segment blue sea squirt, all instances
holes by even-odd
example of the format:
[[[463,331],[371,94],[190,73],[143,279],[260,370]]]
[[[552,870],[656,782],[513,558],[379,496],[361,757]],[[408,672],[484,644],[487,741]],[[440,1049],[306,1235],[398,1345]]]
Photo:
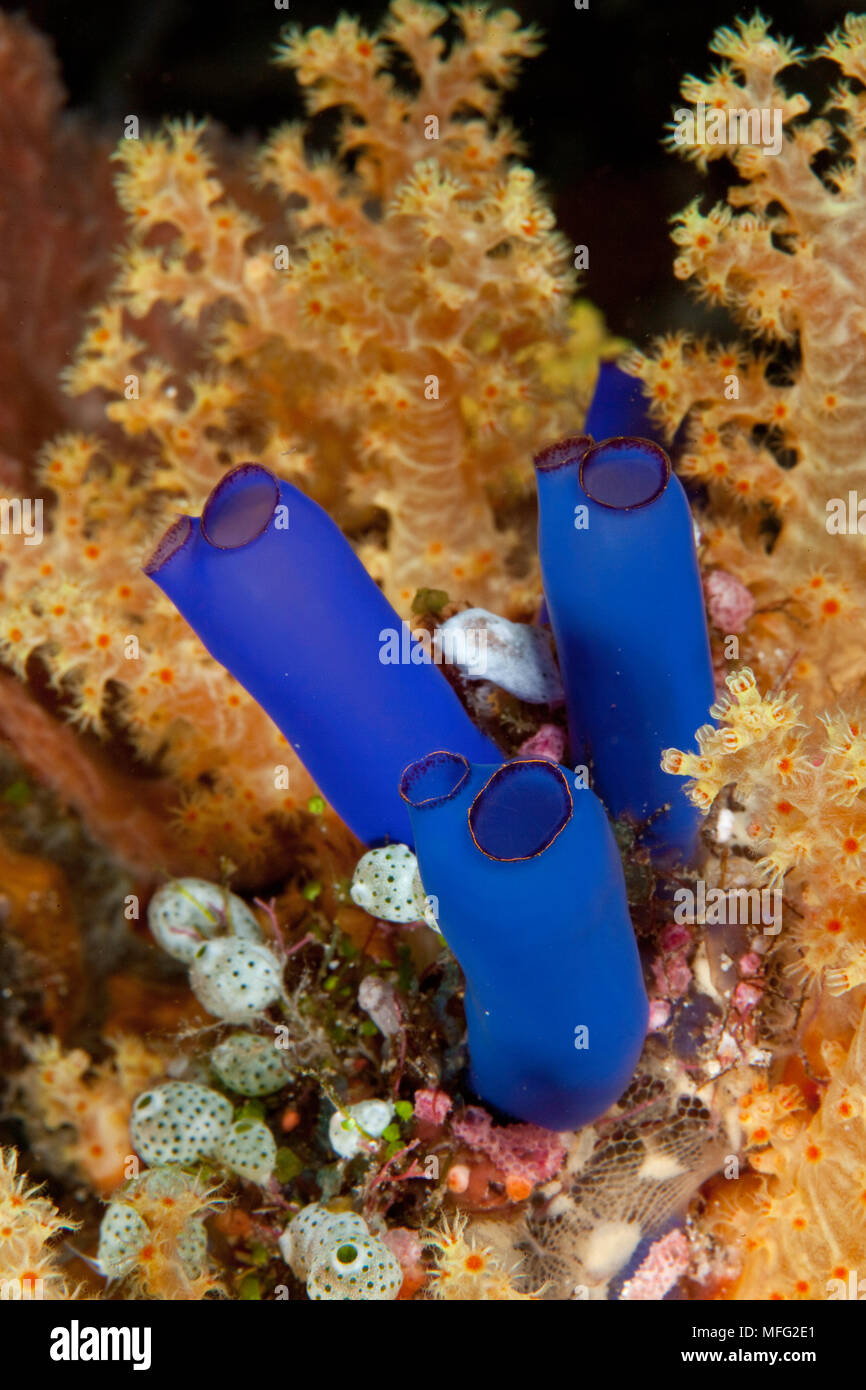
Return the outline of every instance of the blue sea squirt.
[[[477,730],[442,674],[413,641],[407,663],[384,665],[380,659],[385,634],[401,632],[401,621],[334,522],[316,502],[257,463],[244,463],[227,474],[209,496],[200,519],[183,516],[166,533],[145,569],[188,621],[212,656],[228,669],[270,715],[339,815],[365,844],[411,843],[411,825],[397,790],[401,771],[433,744],[442,744],[484,762],[500,758],[498,748]]]
[[[595,1119],[619,1098],[632,1076],[647,1031],[648,1005],[628,909],[620,858],[605,812],[598,798],[585,786],[573,791],[566,770],[547,760],[521,760],[498,766],[471,764],[457,752],[435,751],[406,768],[399,788],[409,807],[424,887],[435,903],[440,926],[464,973],[471,1085],[485,1101],[522,1120],[556,1130],[574,1129]]]
[[[546,603],[554,633],[565,686],[572,756],[589,769],[591,783],[611,815],[645,826],[644,843],[661,859],[689,859],[694,850],[700,817],[659,762],[665,748],[689,746],[715,699],[711,654],[689,502],[664,450],[647,438],[618,436],[596,443],[585,435],[566,438],[541,451],[535,459],[539,502],[539,550]]]

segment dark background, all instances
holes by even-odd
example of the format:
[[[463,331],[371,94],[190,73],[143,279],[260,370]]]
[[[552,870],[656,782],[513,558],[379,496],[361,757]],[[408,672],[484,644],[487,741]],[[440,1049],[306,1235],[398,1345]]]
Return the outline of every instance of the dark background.
[[[672,277],[668,219],[698,193],[721,197],[731,170],[721,161],[708,178],[660,146],[663,129],[678,101],[678,84],[687,71],[705,77],[714,61],[706,48],[714,29],[754,10],[727,0],[676,3],[672,0],[590,0],[589,11],[576,11],[571,0],[514,0],[512,7],[544,30],[545,52],[528,63],[505,108],[529,144],[528,161],[545,180],[563,229],[574,242],[588,245],[591,264],[582,288],[604,311],[612,330],[643,344],[649,335],[682,325],[725,333],[724,315],[709,316]],[[125,114],[136,113],[144,125],[168,115],[211,115],[237,134],[263,135],[271,126],[302,114],[293,75],[269,62],[274,42],[285,23],[330,25],[342,10],[356,16],[373,29],[387,6],[367,0],[290,0],[290,11],[276,10],[272,0],[93,0],[69,5],[52,0],[5,6],[24,14],[54,41],[72,104],[120,135]],[[835,0],[772,0],[761,9],[774,19],[777,31],[810,50],[856,6]],[[824,61],[805,74],[790,68],[787,82],[815,97],[819,109],[838,72]]]

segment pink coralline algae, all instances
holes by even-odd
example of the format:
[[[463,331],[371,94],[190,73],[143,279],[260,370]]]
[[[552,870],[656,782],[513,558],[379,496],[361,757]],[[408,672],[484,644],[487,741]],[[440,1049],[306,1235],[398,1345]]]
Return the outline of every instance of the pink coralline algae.
[[[566,741],[564,729],[557,725],[549,723],[545,723],[540,726],[538,730],[521,744],[517,755],[522,758],[542,758],[560,764],[565,751]]]
[[[620,1296],[620,1301],[660,1301],[688,1269],[690,1258],[690,1249],[688,1241],[682,1230],[677,1229],[669,1233],[652,1244],[646,1257],[632,1278],[624,1284]]]
[[[665,999],[655,998],[650,1000],[650,1005],[648,1029],[650,1033],[662,1030],[669,1021],[671,1014],[671,1007],[669,1001]]]
[[[479,1107],[469,1107],[452,1124],[453,1135],[469,1148],[486,1156],[507,1176],[523,1178],[533,1186],[549,1181],[560,1171],[567,1153],[555,1133],[531,1124],[519,1124],[495,1127],[489,1114]]]
[[[664,954],[679,952],[691,945],[692,934],[688,926],[680,923],[668,923],[660,935],[660,943],[661,949]]]
[[[763,990],[756,985],[741,981],[733,992],[732,1003],[739,1014],[744,1015],[753,1009],[762,998]]]
[[[753,951],[745,954],[739,959],[738,966],[741,976],[746,977],[750,977],[759,973],[762,968],[763,963],[761,957],[758,953]]]
[[[414,1096],[414,1115],[420,1122],[432,1124],[437,1127],[442,1125],[452,1107],[452,1100],[445,1092],[435,1089],[419,1089]]]
[[[653,960],[651,965],[656,991],[664,1000],[680,998],[687,992],[692,979],[692,972],[687,959],[687,953],[691,946],[691,934],[687,926],[671,922],[664,929],[660,938],[660,955]]]
[[[751,592],[740,580],[720,568],[710,573],[704,581],[704,587],[708,613],[713,624],[725,634],[735,634],[740,633],[754,613],[755,603]]]
[[[392,1227],[383,1233],[382,1241],[399,1262],[404,1276],[404,1282],[402,1292],[409,1296],[424,1284],[427,1274],[423,1261],[423,1246],[417,1232],[407,1227]]]

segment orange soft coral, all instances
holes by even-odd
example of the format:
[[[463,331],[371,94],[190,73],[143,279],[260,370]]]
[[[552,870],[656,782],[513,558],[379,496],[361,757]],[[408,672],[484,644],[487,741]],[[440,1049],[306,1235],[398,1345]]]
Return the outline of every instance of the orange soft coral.
[[[164,1075],[166,1058],[134,1037],[120,1037],[114,1042],[115,1056],[108,1062],[94,1066],[88,1053],[81,1049],[63,1050],[55,1038],[36,1038],[28,1047],[33,1062],[17,1079],[23,1114],[34,1145],[49,1164],[60,1169],[70,1169],[79,1177],[83,1177],[98,1195],[108,1195],[130,1175],[129,1166],[133,1151],[128,1127],[134,1097],[153,1080]]]
[[[378,34],[343,16],[333,30],[287,31],[276,61],[295,70],[311,115],[337,108],[342,116],[334,160],[307,161],[303,126],[280,126],[256,160],[256,176],[283,204],[286,230],[279,244],[262,236],[260,221],[230,198],[207,147],[204,126],[171,123],[156,137],[121,144],[118,191],[134,230],[114,297],[95,317],[67,383],[75,394],[99,386],[113,397],[107,412],[131,437],[147,433],[160,449],[163,482],[196,506],[237,449],[228,415],[256,422],[257,456],[280,472],[304,478],[323,501],[347,516],[345,494],[363,516],[373,504],[389,516],[388,551],[365,556],[397,604],[405,609],[418,585],[435,585],[476,602],[507,603],[514,587],[500,564],[510,539],[497,533],[486,487],[525,474],[532,441],[576,423],[575,378],[559,393],[548,388],[540,362],[555,342],[568,353],[567,303],[574,278],[567,247],[530,170],[511,161],[522,148],[514,132],[497,118],[502,89],[512,84],[519,60],[538,51],[535,35],[508,9],[489,15],[467,4],[455,12],[464,36],[447,52],[436,32],[448,16],[440,6],[396,0]],[[159,305],[169,306],[185,331],[209,330],[209,363],[182,394],[168,392],[171,364],[148,355],[122,311],[141,321]],[[410,57],[419,89],[411,98],[390,73],[390,44]]]
[[[778,949],[796,948],[790,972],[840,994],[860,983],[862,954],[866,946],[866,913],[863,908],[866,885],[866,803],[863,778],[866,747],[859,720],[828,715],[811,727],[800,722],[797,700],[790,695],[759,694],[754,674],[747,668],[726,678],[730,694],[710,710],[719,727],[706,726],[697,732],[698,754],[667,749],[662,762],[667,771],[689,778],[686,789],[691,800],[706,813],[721,791],[729,786],[742,809],[738,848],[750,856],[742,861],[759,882],[778,887],[784,880],[786,899],[794,910],[786,910]]]
[[[792,661],[803,698],[811,708],[821,708],[842,685],[852,685],[866,673],[862,632],[866,617],[864,550],[856,534],[836,531],[830,512],[852,492],[866,499],[866,451],[863,444],[866,377],[861,320],[866,297],[863,168],[866,161],[864,67],[866,21],[851,16],[816,55],[834,62],[843,78],[827,102],[830,119],[805,119],[809,101],[781,85],[779,72],[803,59],[787,42],[771,37],[767,21],[759,15],[716,34],[710,47],[724,60],[705,82],[688,76],[681,88],[688,109],[780,111],[785,133],[779,153],[748,143],[678,145],[679,152],[705,170],[708,161],[729,158],[739,178],[724,202],[703,213],[698,199],[677,216],[673,237],[679,251],[673,270],[712,304],[722,304],[760,342],[716,348],[680,333],[659,341],[651,354],[632,354],[630,367],[644,381],[656,418],[672,433],[688,413],[688,439],[679,469],[707,487],[703,560],[735,573],[755,594],[759,608],[745,635],[743,655],[772,680]],[[841,146],[839,162],[827,169],[821,156]]]
[[[0,1295],[3,1299],[41,1299],[65,1301],[75,1297],[77,1293],[66,1278],[56,1252],[56,1238],[61,1232],[75,1229],[75,1223],[61,1217],[49,1199],[39,1195],[40,1188],[28,1184],[26,1177],[18,1173],[18,1155],[14,1149],[0,1150]]]
[[[826,1085],[819,1110],[811,1117],[796,1086],[757,1087],[740,1102],[740,1119],[751,1166],[763,1175],[757,1189],[747,1180],[737,1184],[710,1207],[705,1224],[729,1242],[741,1261],[741,1271],[728,1293],[736,1299],[816,1299],[848,1297],[850,1274],[866,1267],[866,1147],[864,1125],[866,1110],[866,1018],[864,1014],[849,1050]]]
[[[376,35],[343,17],[332,30],[287,31],[277,61],[295,71],[311,114],[338,107],[343,118],[333,157],[307,158],[304,126],[279,127],[257,155],[253,184],[244,184],[216,133],[188,120],[119,144],[117,191],[132,230],[111,297],[95,311],[65,378],[66,390],[97,418],[100,392],[109,427],[103,436],[67,432],[40,453],[40,488],[55,500],[42,546],[4,539],[2,655],[22,679],[44,664],[69,716],[82,728],[126,738],[139,758],[159,765],[178,788],[174,817],[179,853],[209,869],[223,855],[248,871],[272,863],[294,812],[314,790],[291,750],[250,697],[213,661],[139,567],[176,509],[194,513],[227,468],[252,456],[301,483],[358,535],[365,562],[406,612],[416,587],[439,585],[451,595],[527,614],[537,600],[537,579],[528,556],[508,570],[518,538],[496,527],[495,507],[531,491],[528,460],[538,439],[576,429],[600,356],[612,349],[597,321],[568,307],[574,276],[569,251],[531,170],[515,162],[520,142],[498,114],[501,94],[538,43],[513,12],[463,6],[454,11],[463,35],[447,50],[437,31],[449,15],[441,6],[396,0]],[[414,63],[419,89],[411,96],[388,69],[394,46]]]
[[[794,1084],[756,1084],[740,1099],[739,1122],[751,1168],[763,1176],[757,1190],[750,1177],[735,1183],[711,1211],[705,1224],[728,1242],[733,1235],[744,1264],[734,1297],[822,1298],[831,1279],[844,1279],[866,1259],[866,1156],[862,1141],[866,1096],[862,1084],[866,1060],[866,1023],[861,986],[866,982],[866,798],[866,745],[861,720],[846,714],[826,715],[812,725],[800,721],[797,701],[789,695],[760,694],[753,674],[748,668],[727,678],[730,695],[711,709],[719,727],[698,730],[698,754],[669,749],[663,757],[666,770],[688,777],[687,794],[706,812],[726,788],[737,811],[724,849],[738,853],[739,875],[785,888],[781,930],[769,959],[780,962],[779,983],[791,995],[804,984],[811,995],[796,1038],[786,1040],[818,1111],[810,1117],[806,1098]],[[848,1053],[841,1039],[850,1039],[853,1021],[857,1028]]]
[[[509,1250],[506,1254],[481,1243],[477,1234],[468,1228],[468,1217],[459,1214],[450,1219],[443,1217],[438,1227],[425,1233],[427,1245],[435,1252],[435,1265],[429,1295],[438,1300],[481,1301],[533,1301],[539,1294],[521,1291],[518,1286],[519,1259]]]

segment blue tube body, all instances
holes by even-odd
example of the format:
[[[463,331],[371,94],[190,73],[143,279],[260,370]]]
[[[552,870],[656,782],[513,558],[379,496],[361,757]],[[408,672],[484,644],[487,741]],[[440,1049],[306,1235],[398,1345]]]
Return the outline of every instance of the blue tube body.
[[[650,415],[646,396],[640,380],[627,374],[613,362],[602,362],[584,426],[585,433],[595,439],[605,439],[612,436],[639,436],[661,444],[665,441],[663,434]]]
[[[391,840],[411,844],[411,824],[397,787],[403,768],[433,745],[451,746],[473,759],[500,760],[499,750],[475,728],[443,674],[427,661],[342,534],[323,509],[297,489],[256,465],[243,465],[225,477],[208,500],[202,518],[182,518],[165,537],[145,569],[190,624],[212,656],[235,676],[280,728],[328,801],[361,840],[371,846]]]
[[[526,858],[504,860],[491,857],[479,847],[489,827],[473,832],[470,814],[489,793],[494,766],[468,766],[458,788],[410,807],[424,892],[435,898],[439,924],[464,973],[471,1084],[483,1099],[521,1120],[557,1130],[572,1129],[596,1119],[622,1094],[633,1074],[647,1032],[648,1004],[627,905],[620,858],[603,807],[590,789],[574,790],[566,824],[549,845]],[[532,801],[517,783],[492,809],[507,836],[513,821],[519,832],[533,816]],[[416,801],[424,792],[424,760],[418,766],[422,785],[409,793]],[[509,775],[534,764],[514,763],[498,770]],[[546,763],[546,768],[567,784],[568,772]],[[403,786],[416,775],[408,768]]]
[[[660,448],[646,440],[613,439],[593,447],[589,438],[556,445],[536,459],[539,503],[539,549],[543,583],[564,680],[573,758],[590,768],[591,783],[612,816],[642,822],[653,816],[643,840],[660,858],[688,859],[695,847],[700,818],[674,778],[660,769],[661,752],[668,747],[689,748],[715,697],[710,648],[691,515],[685,494]]]

